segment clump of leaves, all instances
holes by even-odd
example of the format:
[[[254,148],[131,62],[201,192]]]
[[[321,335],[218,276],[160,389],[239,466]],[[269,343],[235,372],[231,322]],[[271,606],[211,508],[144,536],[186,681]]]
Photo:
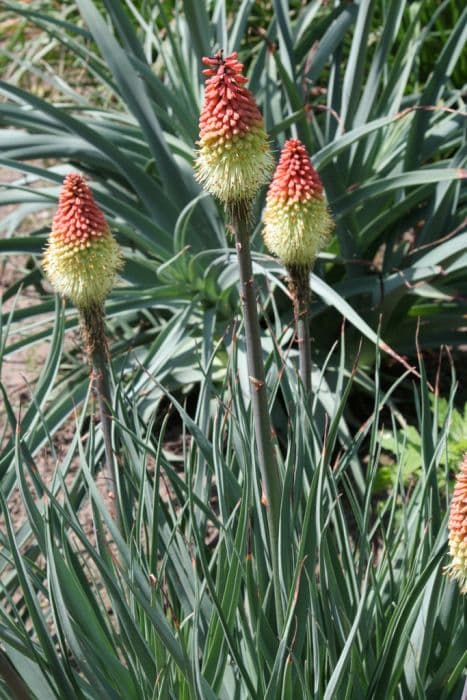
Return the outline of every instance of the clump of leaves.
[[[391,454],[389,465],[387,455],[382,455],[380,465],[374,485],[375,492],[382,491],[392,487],[399,475],[405,485],[420,474],[423,464],[422,436],[417,426],[405,424],[401,428],[395,430],[383,430],[381,437],[381,448]],[[437,419],[437,427],[439,431],[445,431],[445,448],[440,451],[439,466],[445,469],[438,469],[438,481],[440,485],[446,483],[446,473],[451,481],[465,452],[467,452],[467,402],[461,411],[451,406],[445,398],[431,395],[430,399],[432,406],[433,412]]]

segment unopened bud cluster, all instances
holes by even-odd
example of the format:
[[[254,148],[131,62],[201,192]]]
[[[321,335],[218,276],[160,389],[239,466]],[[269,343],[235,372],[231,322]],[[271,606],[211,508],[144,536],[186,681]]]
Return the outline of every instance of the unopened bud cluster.
[[[285,144],[267,195],[264,217],[264,239],[267,247],[274,254],[288,267],[311,267],[320,249],[325,245],[334,225],[324,197],[322,181],[311,163],[306,147],[297,139],[290,139]]]
[[[446,570],[447,574],[458,581],[460,589],[463,594],[467,593],[467,454],[466,454],[460,468],[460,472],[457,476],[450,511],[448,527],[449,531],[449,552],[451,560]]]
[[[52,229],[44,256],[43,267],[54,289],[64,296],[70,298],[77,307],[82,309],[101,304],[112,288],[116,273],[123,263],[120,248],[113,237],[103,214],[97,205],[90,189],[81,174],[74,173],[65,177],[59,200],[59,206],[53,220]]]
[[[203,183],[205,189],[227,205],[251,199],[256,195],[260,187],[267,182],[273,166],[273,160],[264,126],[262,117],[252,94],[245,86],[247,78],[242,75],[243,66],[237,59],[237,52],[224,59],[220,53],[213,58],[204,58],[203,63],[209,67],[202,72],[208,77],[199,123],[200,131],[199,148],[195,167],[198,179]]]

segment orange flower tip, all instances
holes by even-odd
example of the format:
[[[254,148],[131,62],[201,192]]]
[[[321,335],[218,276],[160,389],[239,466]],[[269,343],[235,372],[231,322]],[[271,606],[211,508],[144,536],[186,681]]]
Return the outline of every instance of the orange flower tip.
[[[201,111],[199,124],[200,134],[195,164],[196,177],[208,191],[226,205],[231,205],[244,200],[251,200],[268,180],[273,167],[273,160],[264,126],[263,119],[252,94],[244,85],[249,81],[242,73],[243,65],[238,61],[236,51],[224,59],[222,52],[218,52],[215,57],[203,57],[203,64],[209,67],[202,72],[207,76],[204,100]]]
[[[75,172],[65,177],[59,198],[59,205],[53,219],[52,228],[44,255],[42,264],[45,272],[54,289],[63,296],[70,298],[79,309],[102,304],[112,287],[117,271],[122,267],[123,261],[121,250],[111,233],[104,215],[96,203],[90,189],[82,175]]]
[[[266,245],[271,252],[282,260],[283,264],[290,267],[311,267],[319,251],[327,242],[334,227],[334,223],[325,200],[322,182],[312,163],[305,147],[299,139],[290,139],[285,144],[267,194],[264,216],[264,225],[263,234]]]
[[[452,578],[458,581],[459,587],[462,594],[467,593],[467,453],[466,453],[457,476],[450,509],[448,525],[449,535],[449,544],[450,564],[445,568],[445,573]]]

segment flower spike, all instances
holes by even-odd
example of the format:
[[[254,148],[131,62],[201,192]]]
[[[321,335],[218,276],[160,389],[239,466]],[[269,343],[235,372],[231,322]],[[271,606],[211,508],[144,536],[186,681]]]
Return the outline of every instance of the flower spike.
[[[310,315],[309,311],[310,303],[309,275],[318,252],[324,245],[334,226],[333,222],[325,201],[322,182],[311,162],[305,147],[298,139],[290,139],[285,143],[267,195],[264,216],[263,235],[267,248],[282,261],[288,272],[288,284],[293,304],[296,334],[299,353],[299,367],[300,375],[306,395],[311,393],[311,374]]]
[[[467,453],[466,453],[457,476],[451,505],[448,525],[449,533],[449,553],[451,558],[451,562],[446,568],[445,572],[451,577],[458,580],[461,593],[467,594]]]
[[[44,256],[43,267],[53,287],[62,295],[70,298],[77,307],[82,309],[101,304],[112,288],[116,273],[122,265],[122,255],[103,214],[97,205],[90,189],[82,175],[73,172],[65,178],[60,195],[58,209],[53,220],[52,229]]]
[[[213,58],[203,58],[203,62],[207,67],[202,73],[207,76],[205,95],[199,122],[200,132],[199,146],[195,166],[197,179],[204,185],[205,189],[226,205],[234,205],[239,202],[251,200],[262,185],[266,183],[272,170],[273,160],[260,111],[251,92],[246,88],[247,78],[242,74],[243,66],[238,60],[236,51],[226,58],[220,52]]]
[[[251,204],[260,187],[267,182],[274,165],[261,115],[252,94],[245,86],[247,79],[242,75],[243,68],[235,52],[226,58],[219,52],[213,58],[203,58],[207,80],[204,100],[199,121],[200,137],[195,165],[196,176],[206,190],[221,201],[228,217],[231,231],[235,237],[240,283],[240,296],[244,314],[248,372],[258,460],[263,482],[270,548],[275,606],[278,630],[282,629],[283,616],[280,583],[279,550],[279,528],[281,497],[281,476],[278,468],[272,436],[256,297],[250,249],[251,222]]]
[[[51,232],[43,260],[43,267],[54,289],[62,295],[71,299],[78,309],[84,347],[91,370],[91,382],[95,389],[98,399],[107,467],[109,471],[109,489],[115,496],[117,492],[117,473],[111,438],[111,414],[112,398],[108,365],[110,357],[105,331],[104,301],[111,289],[117,272],[122,265],[122,255],[103,214],[97,205],[90,189],[82,175],[73,172],[65,178],[60,194],[58,208],[53,220]]]
[[[285,143],[272,181],[268,191],[264,216],[264,238],[268,249],[278,257],[287,266],[311,267],[319,251],[323,246],[334,227],[334,223],[325,202],[322,182],[311,162],[305,147],[298,139],[290,139]]]

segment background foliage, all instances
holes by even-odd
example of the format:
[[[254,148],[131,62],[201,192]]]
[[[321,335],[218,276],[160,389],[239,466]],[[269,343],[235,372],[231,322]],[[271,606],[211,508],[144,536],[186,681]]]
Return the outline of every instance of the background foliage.
[[[1,222],[0,254],[24,256],[24,273],[5,290],[0,343],[2,358],[47,341],[50,354],[21,417],[3,390],[6,424],[0,457],[1,490],[6,529],[2,539],[2,663],[16,666],[32,697],[149,697],[459,698],[466,657],[465,603],[441,572],[446,546],[446,509],[453,464],[448,455],[454,392],[442,403],[430,397],[422,360],[420,386],[413,371],[397,377],[379,355],[412,364],[416,334],[422,350],[463,343],[466,307],[466,191],[465,46],[467,12],[459,2],[361,0],[357,2],[150,2],[76,0],[72,3],[2,3],[2,25],[9,30],[2,47],[0,164],[17,175],[0,189],[0,203],[17,205]],[[282,549],[284,629],[275,629],[267,552],[248,407],[245,351],[238,314],[237,269],[221,211],[193,180],[192,163],[202,89],[200,58],[219,48],[240,51],[276,154],[287,136],[298,135],[306,144],[323,179],[337,226],[333,243],[321,256],[313,275],[314,399],[311,407],[299,398],[289,304],[279,264],[263,253],[259,225],[254,235],[255,269],[263,315],[263,342],[283,485]],[[88,375],[79,348],[63,341],[78,324],[74,309],[58,305],[42,277],[38,262],[63,175],[77,169],[85,173],[127,256],[121,282],[107,303],[115,385],[115,447],[122,467],[118,500],[126,521],[119,535],[93,480],[103,453],[100,434],[89,417]],[[407,482],[405,470],[414,436],[400,431],[400,397],[410,395],[409,421],[416,424],[417,480]],[[377,500],[382,427],[395,463],[382,502]],[[19,529],[10,525],[7,502],[18,487],[28,515]],[[52,483],[43,483],[36,461],[47,445],[56,467]],[[71,420],[74,436],[66,449],[57,453],[54,435]],[[182,456],[166,448],[166,430],[182,433]],[[91,503],[92,534],[76,514]],[[22,295],[34,290],[34,304],[22,305]],[[357,409],[356,396],[364,397],[365,410]]]

